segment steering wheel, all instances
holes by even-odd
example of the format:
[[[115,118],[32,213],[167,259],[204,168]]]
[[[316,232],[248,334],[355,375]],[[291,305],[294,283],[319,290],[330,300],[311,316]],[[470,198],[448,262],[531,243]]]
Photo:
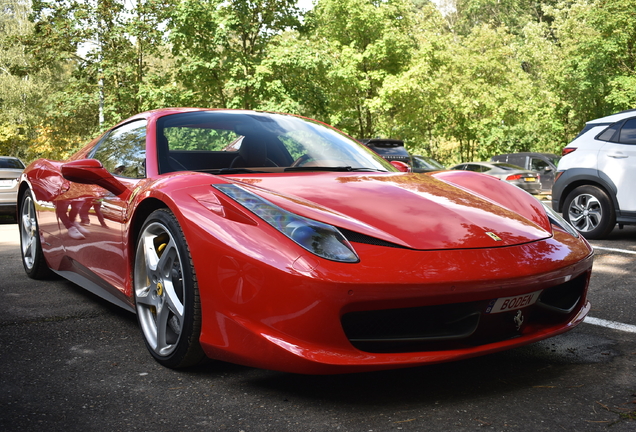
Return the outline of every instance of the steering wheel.
[[[296,159],[290,166],[291,167],[297,167],[302,166],[312,158],[311,156],[307,154],[303,154],[303,155]]]

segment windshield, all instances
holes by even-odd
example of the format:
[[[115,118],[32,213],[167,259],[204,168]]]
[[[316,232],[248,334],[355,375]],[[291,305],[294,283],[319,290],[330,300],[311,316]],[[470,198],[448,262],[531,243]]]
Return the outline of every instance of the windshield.
[[[161,173],[183,170],[204,171],[215,173],[250,172],[280,172],[305,170],[384,171],[397,171],[392,165],[358,142],[321,123],[288,115],[264,113],[249,111],[201,111],[175,114],[160,118],[157,123],[157,150]]]

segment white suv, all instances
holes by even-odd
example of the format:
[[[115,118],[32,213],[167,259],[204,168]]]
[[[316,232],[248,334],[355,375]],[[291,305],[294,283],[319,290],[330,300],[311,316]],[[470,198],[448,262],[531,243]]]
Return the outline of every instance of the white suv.
[[[558,164],[556,178],[552,191],[552,205],[554,210],[562,212],[564,217],[585,237],[591,239],[599,239],[608,235],[618,222],[620,228],[626,224],[636,224],[636,110],[629,110],[588,122],[579,135],[563,149],[563,156]]]

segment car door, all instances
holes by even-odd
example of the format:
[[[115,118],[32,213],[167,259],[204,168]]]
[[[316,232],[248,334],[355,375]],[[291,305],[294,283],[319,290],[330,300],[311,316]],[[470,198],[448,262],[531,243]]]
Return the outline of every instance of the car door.
[[[554,183],[555,174],[556,168],[551,164],[543,159],[530,156],[530,163],[528,169],[539,173],[541,188],[544,191],[550,191]]]
[[[619,130],[613,135],[609,141],[605,142],[598,155],[598,169],[603,173],[610,178],[617,188],[617,198],[619,205],[620,211],[636,211],[636,194],[633,189],[636,184],[636,117],[632,117],[624,121]]]
[[[127,202],[121,197],[117,196],[100,186],[92,184],[82,184],[71,182],[70,189],[60,196],[56,207],[63,210],[58,212],[58,218],[66,229],[65,249],[68,256],[87,270],[121,291],[125,289],[128,267],[123,238],[123,230],[126,219]],[[98,159],[107,171],[114,175],[118,180],[131,188],[145,176],[146,120],[138,120],[118,127],[105,136],[89,154],[89,158]]]

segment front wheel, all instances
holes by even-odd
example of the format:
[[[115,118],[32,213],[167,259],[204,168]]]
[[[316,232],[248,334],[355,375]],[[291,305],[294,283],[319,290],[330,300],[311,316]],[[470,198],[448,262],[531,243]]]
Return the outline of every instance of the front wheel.
[[[181,368],[198,364],[204,360],[205,356],[199,342],[201,327],[201,310],[197,282],[189,250],[182,231],[175,216],[168,209],[161,209],[153,212],[144,223],[137,243],[134,267],[134,291],[137,315],[146,346],[157,362],[169,368]]]
[[[576,188],[567,196],[564,202],[563,217],[587,239],[601,239],[607,236],[613,229],[616,223],[616,217],[613,204],[607,194],[597,186],[585,185]]]
[[[35,208],[33,195],[31,191],[27,190],[22,197],[20,205],[19,219],[18,221],[20,233],[21,254],[23,266],[28,277],[35,279],[45,279],[51,277],[53,273],[48,266],[42,250],[36,213]]]

